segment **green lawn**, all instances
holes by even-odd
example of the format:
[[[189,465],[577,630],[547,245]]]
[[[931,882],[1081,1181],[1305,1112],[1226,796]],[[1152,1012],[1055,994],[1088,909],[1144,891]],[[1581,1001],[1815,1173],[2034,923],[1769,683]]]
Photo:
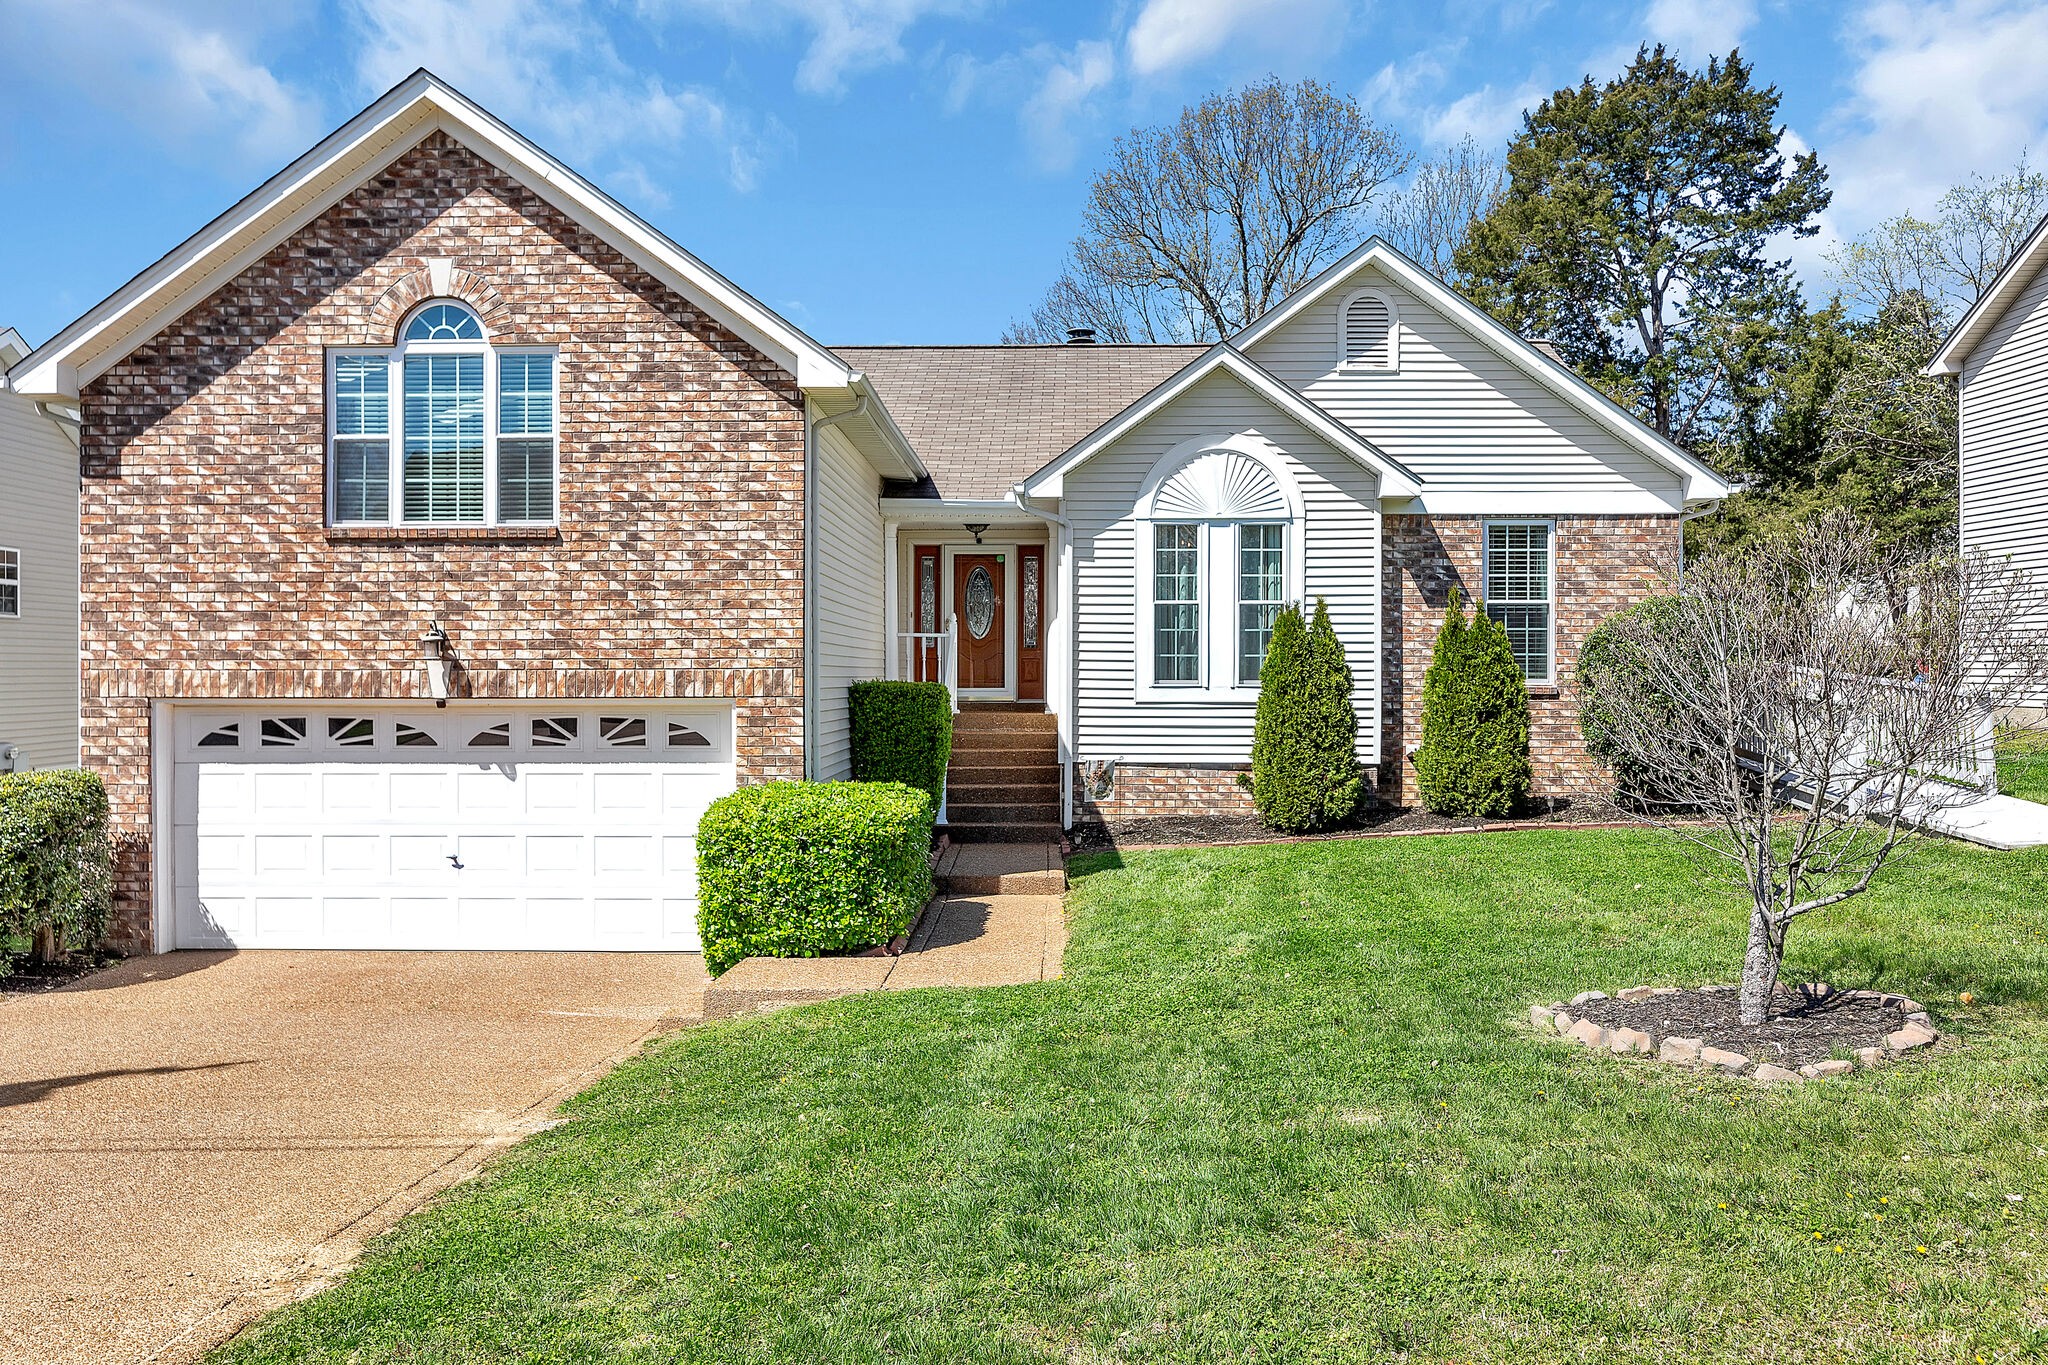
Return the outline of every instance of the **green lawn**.
[[[2048,1349],[2048,855],[1927,845],[1876,892],[1794,935],[1798,974],[1904,990],[1931,1005],[1954,1050],[1845,1080],[1776,1091],[1538,1041],[1517,1023],[1527,1004],[1588,988],[1727,979],[1740,951],[1740,909],[1678,844],[1648,831],[1548,832],[1149,853],[1079,863],[1066,980],[1036,987],[868,996],[674,1035],[573,1103],[571,1121],[534,1139],[382,1240],[347,1279],[222,1353],[230,1361],[1378,1361],[2009,1361]]]
[[[2048,731],[2002,735],[1997,748],[1997,768],[1998,788],[2001,793],[2048,805]]]

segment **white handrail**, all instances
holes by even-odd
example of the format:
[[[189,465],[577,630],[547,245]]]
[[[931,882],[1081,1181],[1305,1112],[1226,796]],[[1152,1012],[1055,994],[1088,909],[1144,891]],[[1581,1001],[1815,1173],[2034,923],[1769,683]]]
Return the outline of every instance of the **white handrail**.
[[[958,711],[957,678],[955,664],[957,653],[957,616],[949,616],[943,632],[906,632],[899,634],[897,643],[898,659],[902,665],[897,675],[918,682],[941,682],[946,686],[953,710]]]

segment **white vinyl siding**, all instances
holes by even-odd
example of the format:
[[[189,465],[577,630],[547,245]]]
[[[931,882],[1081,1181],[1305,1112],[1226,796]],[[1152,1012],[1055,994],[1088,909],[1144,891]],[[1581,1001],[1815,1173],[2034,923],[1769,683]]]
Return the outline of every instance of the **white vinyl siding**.
[[[814,533],[810,568],[815,586],[814,655],[816,695],[808,700],[813,709],[811,776],[821,781],[850,778],[848,684],[885,676],[883,581],[885,572],[886,530],[877,507],[879,475],[836,427],[827,427],[817,435],[815,456]]]
[[[1138,519],[1137,506],[1146,476],[1170,449],[1190,439],[1222,433],[1255,433],[1279,447],[1302,499],[1303,584],[1308,598],[1324,597],[1354,673],[1361,758],[1376,761],[1378,737],[1381,525],[1376,476],[1296,424],[1232,376],[1210,375],[1065,478],[1064,510],[1073,524],[1077,704],[1073,723],[1076,758],[1162,763],[1242,763],[1249,759],[1257,688],[1247,687],[1231,702],[1200,693],[1186,701],[1140,699],[1139,650],[1154,649],[1153,624],[1136,618],[1148,596],[1135,575],[1153,572],[1151,523]],[[1234,562],[1220,578],[1226,593],[1239,584]],[[1225,622],[1234,620],[1234,604],[1226,603]]]
[[[1967,359],[1961,381],[1960,446],[1960,534],[1963,548],[2009,559],[2048,583],[2048,270],[2043,270],[2023,291]],[[2048,632],[2048,613],[2037,620],[2038,629]],[[2048,706],[2048,693],[2033,698],[2035,704]]]
[[[0,744],[20,745],[28,765],[39,768],[76,766],[79,755],[79,469],[77,448],[30,400],[0,384],[0,477],[5,477],[6,497],[0,500],[0,545],[19,554],[18,615],[0,615]]]
[[[1679,477],[1620,439],[1372,267],[1366,266],[1352,279],[1253,345],[1250,357],[1424,479],[1430,505],[1442,511],[1651,513],[1676,510],[1682,497]],[[1367,287],[1392,302],[1398,343],[1398,372],[1362,372],[1343,365],[1332,337],[1343,337],[1339,308]],[[1484,507],[1454,507],[1445,499],[1492,494],[1496,500]]]

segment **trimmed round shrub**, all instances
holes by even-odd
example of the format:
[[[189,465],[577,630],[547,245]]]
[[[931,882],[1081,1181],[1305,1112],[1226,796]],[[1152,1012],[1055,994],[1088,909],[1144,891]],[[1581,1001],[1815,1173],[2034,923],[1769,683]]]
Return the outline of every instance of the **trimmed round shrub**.
[[[1318,599],[1312,621],[1305,625],[1299,607],[1290,604],[1278,613],[1261,672],[1253,751],[1252,797],[1264,823],[1273,828],[1290,832],[1316,831],[1345,821],[1356,811],[1364,788],[1356,756],[1357,719],[1352,700],[1353,678],[1323,601]]]
[[[706,969],[716,976],[748,956],[807,957],[886,943],[909,929],[934,890],[930,849],[935,811],[927,793],[901,783],[777,782],[744,788],[711,804],[697,833],[699,924]]]
[[[0,775],[0,972],[5,970],[14,956],[26,952],[40,929],[54,929],[57,952],[94,947],[104,935],[111,915],[113,883],[112,846],[108,830],[109,807],[103,783],[97,774],[73,768]]]
[[[849,686],[851,764],[853,779],[862,782],[900,782],[927,792],[936,807],[942,798],[953,728],[952,700],[943,682],[864,681]]]
[[[1527,682],[1515,661],[1505,629],[1482,613],[1466,618],[1461,595],[1454,589],[1423,682],[1423,739],[1413,759],[1424,806],[1438,815],[1508,817],[1528,798],[1532,783]]]

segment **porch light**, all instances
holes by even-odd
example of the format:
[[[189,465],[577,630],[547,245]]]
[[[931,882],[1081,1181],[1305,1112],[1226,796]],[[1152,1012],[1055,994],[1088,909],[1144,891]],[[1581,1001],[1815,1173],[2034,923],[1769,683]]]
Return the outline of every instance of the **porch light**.
[[[989,523],[972,523],[964,525],[964,529],[973,535],[976,546],[982,544],[982,535],[989,527]]]
[[[421,659],[429,692],[438,707],[445,707],[448,699],[453,662],[449,637],[436,620],[421,640]]]

